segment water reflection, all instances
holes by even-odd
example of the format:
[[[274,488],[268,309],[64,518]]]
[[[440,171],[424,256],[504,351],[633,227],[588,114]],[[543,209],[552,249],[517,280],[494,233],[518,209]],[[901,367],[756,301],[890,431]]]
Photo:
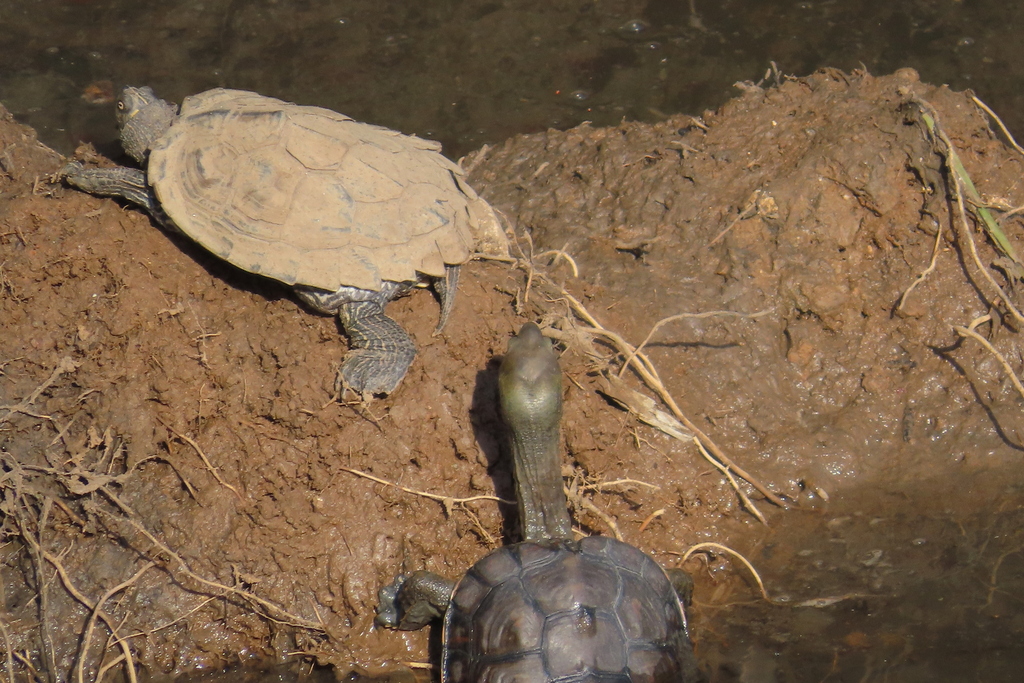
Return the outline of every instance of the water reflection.
[[[487,1],[418,3],[322,0],[300,4],[268,0],[240,3],[229,0],[168,0],[156,4],[129,0],[71,0],[41,4],[34,0],[6,0],[0,7],[0,100],[22,121],[37,128],[46,142],[67,153],[81,140],[95,142],[105,153],[116,154],[114,122],[107,102],[110,92],[124,84],[148,84],[175,100],[217,85],[247,89],[301,103],[325,106],[357,118],[442,141],[453,156],[520,132],[569,127],[587,119],[601,126],[628,119],[653,120],[675,112],[699,113],[733,95],[733,82],[760,78],[771,60],[785,73],[805,74],[824,65],[886,73],[903,66],[916,67],[924,80],[973,88],[1018,129],[1024,61],[1016,34],[1024,9],[988,0],[972,3],[899,2],[872,0],[866,3],[649,0],[496,3]]]

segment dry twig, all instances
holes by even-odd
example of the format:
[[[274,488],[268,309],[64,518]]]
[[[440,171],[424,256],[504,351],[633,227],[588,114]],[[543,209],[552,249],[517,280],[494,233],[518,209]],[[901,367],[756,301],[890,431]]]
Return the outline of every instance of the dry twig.
[[[10,636],[5,620],[0,615],[0,633],[2,633],[5,649],[8,683],[15,683],[13,654]]]
[[[774,599],[769,594],[759,574],[752,564],[740,553],[722,544],[711,542],[705,542],[696,544],[687,549],[682,555],[681,563],[684,563],[698,552],[711,550],[726,554],[736,559],[749,571],[756,583],[763,599],[772,605],[796,607],[805,607],[824,608],[848,599],[866,597],[874,597],[868,594],[859,594],[853,593],[836,596],[829,596],[818,598],[813,598],[793,603],[787,600]]]
[[[972,100],[975,104],[989,115],[993,119],[994,119],[1005,136],[1017,152],[1024,155],[1024,151],[1016,141],[1013,136],[1006,127],[1000,117],[981,100],[975,96],[972,96]]]
[[[214,467],[204,452],[194,440],[187,436],[178,432],[157,415],[157,419],[177,438],[192,447],[199,456],[216,481],[226,488],[232,491],[239,500],[244,500],[236,488],[226,482],[220,475],[218,469]]]
[[[573,502],[576,505],[600,518],[608,527],[611,531],[615,539],[619,541],[624,541],[623,537],[615,520],[591,501],[578,494],[574,495],[570,492],[568,488],[563,487],[563,491]]]
[[[618,374],[620,378],[635,358],[650,341],[656,332],[664,325],[677,320],[688,319],[704,319],[712,317],[724,317],[729,316],[750,319],[755,319],[767,315],[773,309],[767,309],[753,313],[746,313],[725,310],[696,313],[685,313],[669,316],[656,322],[645,338],[624,361]]]
[[[899,303],[897,307],[897,311],[902,311],[903,307],[911,292],[929,276],[936,268],[942,237],[942,226],[937,224],[936,230],[936,234],[931,257],[930,262],[926,269],[921,272],[904,292],[901,296]]]
[[[977,341],[999,361],[1013,385],[1023,399],[1024,397],[1024,386],[1012,367],[1003,355],[987,340],[976,332],[976,327],[991,320],[991,315],[986,315],[976,319],[966,328],[954,325],[953,330],[957,332],[961,337],[965,338],[969,337]]]
[[[655,511],[646,517],[642,522],[637,532],[642,534],[652,521],[661,516],[667,511],[663,508],[662,508]]]
[[[43,419],[51,419],[47,416],[37,415],[28,411],[28,407],[38,398],[40,394],[56,382],[62,374],[73,372],[81,365],[69,357],[63,357],[47,379],[33,390],[30,394],[17,404],[0,406],[8,412],[0,414],[0,424],[6,421],[15,413],[21,413]]]
[[[633,347],[618,334],[604,327],[593,317],[583,304],[562,287],[554,283],[542,273],[536,272],[531,269],[535,274],[535,278],[540,279],[556,290],[576,315],[589,325],[589,332],[600,336],[610,342],[623,357],[631,359],[631,365],[644,381],[661,399],[679,421],[694,434],[694,440],[699,439],[716,459],[734,473],[746,481],[774,504],[783,508],[788,507],[784,501],[772,492],[757,479],[733,462],[709,437],[684,415],[667,389],[661,381],[657,371],[647,356]]]
[[[739,485],[733,476],[728,466],[713,458],[704,445],[699,439],[693,439],[700,453],[706,460],[723,473],[747,510],[753,514],[761,523],[767,525],[767,521],[757,507],[749,498]]]
[[[1024,551],[1024,546],[1017,546],[1002,553],[996,560],[990,573],[990,578],[987,587],[987,595],[985,603],[978,609],[985,609],[991,606],[993,602],[995,594],[998,590],[998,575],[1002,565],[1006,558]]]
[[[101,619],[114,636],[124,655],[127,674],[131,683],[137,683],[137,678],[133,656],[129,644],[123,639],[117,636],[117,626],[109,616],[102,610],[100,605],[94,604],[78,589],[71,580],[65,568],[58,557],[40,547],[39,552],[56,570],[67,592],[89,610],[93,610],[95,615]],[[79,678],[80,683],[84,683],[83,679]]]
[[[159,550],[163,556],[161,564],[167,571],[179,573],[204,587],[218,591],[220,595],[231,595],[250,603],[255,606],[262,617],[278,623],[320,632],[324,630],[322,625],[295,615],[274,603],[251,592],[204,578],[192,570],[184,559],[137,521],[134,511],[122,501],[107,486],[98,489],[117,507],[122,511],[121,515],[115,514],[94,502],[85,504],[91,511],[112,521],[116,524],[127,523]],[[174,565],[173,569],[166,564]]]
[[[123,655],[129,669],[128,674],[133,683],[136,679],[129,649],[126,644],[126,640],[117,635],[116,631],[105,618],[101,617],[102,607],[108,599],[117,593],[134,584],[146,571],[155,566],[155,562],[147,562],[130,578],[105,592],[95,603],[89,617],[80,648],[77,667],[77,678],[79,683],[86,683],[84,672],[85,660],[87,656],[95,623],[98,617],[103,618],[105,623],[111,628],[111,634],[122,648]]]
[[[351,474],[388,486],[396,488],[404,492],[441,502],[445,509],[449,511],[453,505],[483,500],[490,500],[511,505],[515,505],[515,502],[488,495],[482,495],[460,498],[435,494],[403,486],[362,471],[344,467],[339,468]]]
[[[446,516],[450,516],[455,507],[461,509],[469,518],[489,546],[496,547],[498,542],[485,528],[474,511],[465,505],[467,503],[482,500],[490,500],[511,505],[515,505],[515,502],[488,495],[483,495],[460,498],[435,494],[403,486],[359,470],[343,467],[339,469],[354,475],[367,479],[383,485],[393,487],[407,493],[440,502],[444,508]]]
[[[919,97],[912,100],[921,108],[925,123],[934,140],[941,142],[942,151],[951,172],[959,221],[954,221],[954,225],[958,225],[960,234],[966,240],[974,263],[985,279],[998,295],[998,299],[1004,304],[1019,324],[1024,323],[1024,315],[1018,310],[987,268],[981,261],[971,227],[968,221],[964,195],[967,190],[975,203],[979,221],[984,227],[1000,251],[1004,253],[1015,267],[1020,267],[1021,263],[1012,246],[985,207],[981,206],[980,198],[973,184],[963,167],[955,148],[941,126],[938,114],[931,104]]]

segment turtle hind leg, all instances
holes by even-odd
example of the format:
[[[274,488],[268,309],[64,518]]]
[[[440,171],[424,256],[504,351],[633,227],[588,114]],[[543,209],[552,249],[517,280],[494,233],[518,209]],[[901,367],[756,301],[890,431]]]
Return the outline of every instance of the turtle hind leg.
[[[339,371],[336,387],[340,394],[348,387],[363,396],[391,393],[405,376],[415,356],[416,350],[412,339],[399,324],[384,314],[382,306],[374,301],[352,301],[340,305],[337,310],[338,316],[350,339],[351,345]]]
[[[441,617],[447,609],[456,582],[426,571],[416,571],[409,575],[400,575],[390,584],[381,588],[378,593],[375,622],[381,626],[403,630],[416,630]]]
[[[447,265],[444,278],[435,278],[433,286],[439,297],[441,308],[438,322],[431,336],[437,336],[442,331],[448,320],[454,305],[461,267],[457,265]]]

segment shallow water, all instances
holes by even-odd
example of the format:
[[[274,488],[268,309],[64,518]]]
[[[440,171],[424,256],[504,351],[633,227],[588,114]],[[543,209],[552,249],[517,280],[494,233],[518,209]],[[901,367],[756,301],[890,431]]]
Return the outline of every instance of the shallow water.
[[[250,89],[296,102],[326,106],[362,120],[441,140],[452,157],[523,131],[570,127],[584,120],[610,125],[623,118],[653,121],[673,113],[700,113],[734,95],[733,82],[762,79],[773,61],[782,73],[803,75],[826,65],[848,70],[862,66],[880,75],[908,65],[919,70],[924,81],[974,89],[1014,128],[1023,129],[1024,50],[1018,38],[1024,10],[1012,3],[935,1],[802,2],[643,0],[492,1],[411,3],[396,0],[304,1],[166,0],[155,4],[126,0],[6,0],[0,8],[0,99],[20,121],[35,126],[46,143],[67,154],[83,139],[108,154],[118,154],[111,105],[113,94],[123,84],[149,84],[163,97],[176,100],[214,86]]]

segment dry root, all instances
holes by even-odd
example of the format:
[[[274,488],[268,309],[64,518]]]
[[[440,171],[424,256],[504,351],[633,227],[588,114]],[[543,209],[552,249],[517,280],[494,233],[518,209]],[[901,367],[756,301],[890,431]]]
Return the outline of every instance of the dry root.
[[[750,473],[738,465],[684,414],[661,380],[657,369],[642,349],[662,326],[675,320],[692,317],[728,316],[754,318],[766,315],[768,311],[749,313],[722,311],[674,315],[657,322],[642,343],[635,347],[625,340],[622,335],[603,326],[580,301],[544,272],[540,271],[532,257],[533,245],[528,233],[523,236],[527,244],[526,251],[517,243],[521,257],[518,266],[527,273],[526,289],[516,298],[519,309],[528,301],[531,288],[538,282],[550,292],[549,302],[563,302],[568,311],[559,314],[570,333],[555,329],[548,332],[552,336],[581,347],[602,366],[610,367],[617,357],[622,360],[618,373],[605,372],[605,385],[610,395],[623,404],[641,420],[682,441],[692,441],[698,446],[698,452],[723,473],[746,509],[764,524],[766,519],[740,485],[736,478],[742,479],[772,503],[780,507],[787,507],[786,503]],[[627,368],[632,369],[671,411],[669,415],[658,409],[652,400],[624,386],[620,377]],[[614,350],[614,355],[610,357],[598,350],[593,343],[593,339],[599,339]],[[557,255],[568,258],[563,249]],[[571,260],[574,275],[579,273]]]
[[[202,596],[196,610],[213,600],[230,601],[271,621],[323,634],[324,624],[304,619],[246,589],[210,580],[193,571],[175,551],[142,524],[138,515],[120,499],[118,492],[130,482],[141,462],[160,458],[153,456],[129,466],[122,440],[110,430],[89,426],[80,437],[72,436],[78,413],[62,426],[60,416],[40,414],[32,408],[38,398],[63,376],[74,373],[80,364],[65,357],[36,388],[15,404],[0,407],[0,425],[19,419],[41,420],[52,425],[57,434],[46,447],[19,453],[0,452],[0,510],[3,514],[0,541],[21,543],[31,562],[27,581],[38,593],[36,636],[41,647],[37,654],[15,652],[9,623],[0,618],[0,631],[5,649],[8,681],[14,681],[18,665],[34,680],[97,682],[119,665],[125,678],[135,683],[137,665],[131,640],[155,631],[126,631],[132,614],[116,615],[110,599],[136,587],[143,576],[157,568],[168,574],[168,579]],[[105,531],[113,541],[137,552],[131,575],[94,597],[89,595],[71,562],[77,536],[84,533],[94,536]],[[54,589],[58,585],[87,611],[72,671],[58,671],[54,634],[68,632],[68,624],[57,620]],[[196,442],[171,430],[178,438],[195,449],[220,484],[238,493],[220,478]],[[162,629],[187,617],[185,613]],[[102,628],[108,633],[104,639],[97,633]]]

